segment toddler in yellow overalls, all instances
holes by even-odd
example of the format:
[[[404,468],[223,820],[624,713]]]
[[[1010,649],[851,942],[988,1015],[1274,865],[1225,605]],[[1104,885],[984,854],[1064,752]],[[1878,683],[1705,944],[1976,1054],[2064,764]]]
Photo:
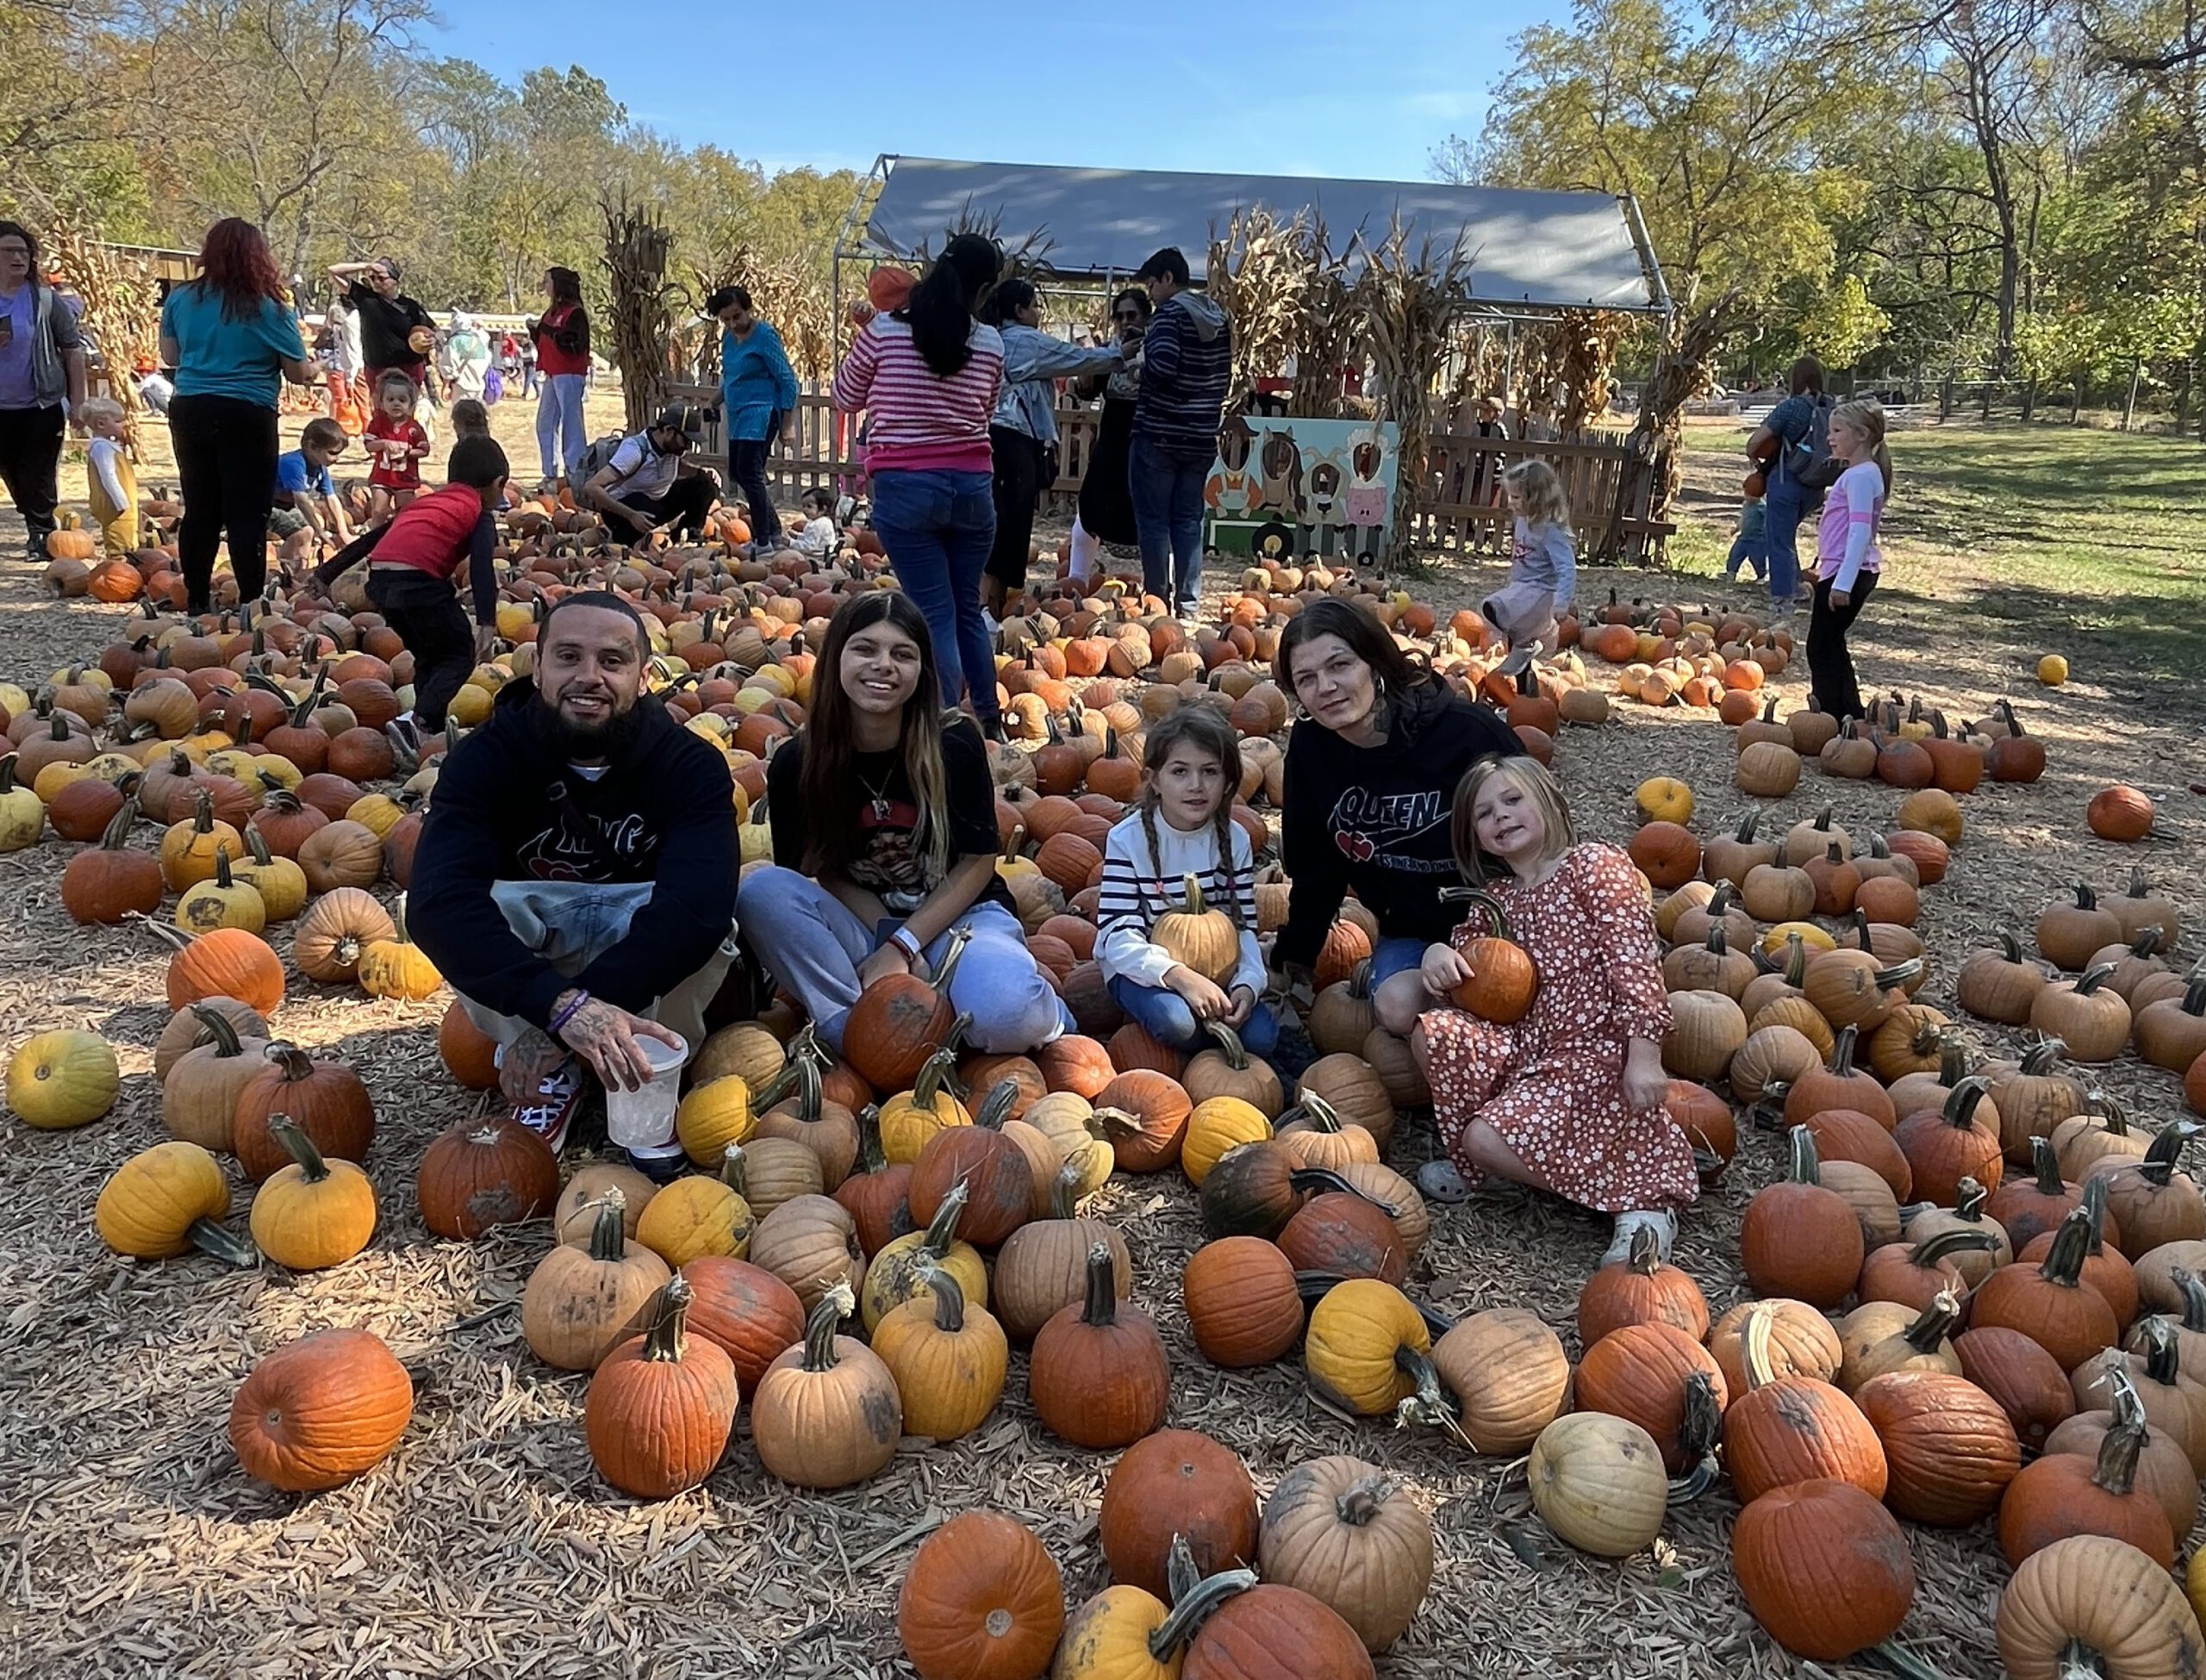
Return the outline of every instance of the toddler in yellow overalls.
[[[104,558],[128,559],[140,548],[141,530],[138,489],[126,442],[124,410],[113,398],[102,396],[87,399],[78,412],[90,437],[88,452],[89,499],[94,522],[102,532]]]

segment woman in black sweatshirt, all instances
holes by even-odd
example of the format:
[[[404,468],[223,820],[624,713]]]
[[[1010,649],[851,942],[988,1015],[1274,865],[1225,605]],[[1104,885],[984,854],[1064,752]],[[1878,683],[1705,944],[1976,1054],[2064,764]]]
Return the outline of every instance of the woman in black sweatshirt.
[[[1371,615],[1343,600],[1324,599],[1309,606],[1283,633],[1275,661],[1281,681],[1307,713],[1291,731],[1286,756],[1283,794],[1283,862],[1291,883],[1288,916],[1276,939],[1271,961],[1292,978],[1306,979],[1349,888],[1379,923],[1370,976],[1375,1018],[1391,1031],[1405,1035],[1430,1002],[1417,971],[1428,945],[1445,940],[1461,916],[1440,893],[1459,879],[1450,846],[1450,801],[1463,775],[1480,756],[1523,751],[1517,736],[1492,708],[1464,699],[1405,655]]]

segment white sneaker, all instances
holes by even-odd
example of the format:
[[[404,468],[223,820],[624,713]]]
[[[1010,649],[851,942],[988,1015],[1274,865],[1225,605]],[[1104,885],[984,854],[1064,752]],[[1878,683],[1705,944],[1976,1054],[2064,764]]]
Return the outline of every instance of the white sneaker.
[[[1666,1209],[1625,1211],[1614,1216],[1614,1238],[1602,1258],[1603,1266],[1620,1263],[1630,1259],[1634,1235],[1642,1229],[1652,1229],[1657,1237],[1659,1259],[1666,1264],[1670,1259],[1678,1228],[1676,1213]]]

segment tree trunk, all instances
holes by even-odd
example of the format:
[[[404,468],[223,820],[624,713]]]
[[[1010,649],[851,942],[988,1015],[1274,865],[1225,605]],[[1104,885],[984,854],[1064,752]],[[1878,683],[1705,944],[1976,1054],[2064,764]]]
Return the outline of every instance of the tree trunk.
[[[2121,423],[2121,431],[2129,432],[2133,427],[2141,369],[2141,360],[2134,358],[2131,374],[2128,381]]]

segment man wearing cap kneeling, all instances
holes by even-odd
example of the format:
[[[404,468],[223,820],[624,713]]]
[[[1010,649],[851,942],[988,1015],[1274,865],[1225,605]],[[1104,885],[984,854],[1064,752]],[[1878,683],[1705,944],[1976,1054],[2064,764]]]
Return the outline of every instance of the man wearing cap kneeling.
[[[687,457],[702,425],[697,410],[676,404],[664,409],[649,427],[624,439],[604,466],[590,476],[583,487],[582,501],[606,514],[609,521],[643,537],[671,522],[677,536],[688,532],[703,536],[707,515],[721,488],[718,476]]]
[[[418,847],[408,906],[408,931],[436,963],[476,1024],[500,1043],[500,1083],[520,1120],[558,1148],[589,1074],[603,1086],[634,1089],[651,1077],[641,1039],[683,1040],[692,1054],[703,1043],[706,1012],[734,958],[733,918],[739,855],[730,775],[722,754],[678,723],[642,685],[650,650],[646,628],[633,606],[614,594],[592,591],[567,595],[539,624],[533,672],[502,687],[487,723],[469,733],[445,761]],[[634,1154],[636,1166],[656,1177],[679,1168],[680,1143]]]

